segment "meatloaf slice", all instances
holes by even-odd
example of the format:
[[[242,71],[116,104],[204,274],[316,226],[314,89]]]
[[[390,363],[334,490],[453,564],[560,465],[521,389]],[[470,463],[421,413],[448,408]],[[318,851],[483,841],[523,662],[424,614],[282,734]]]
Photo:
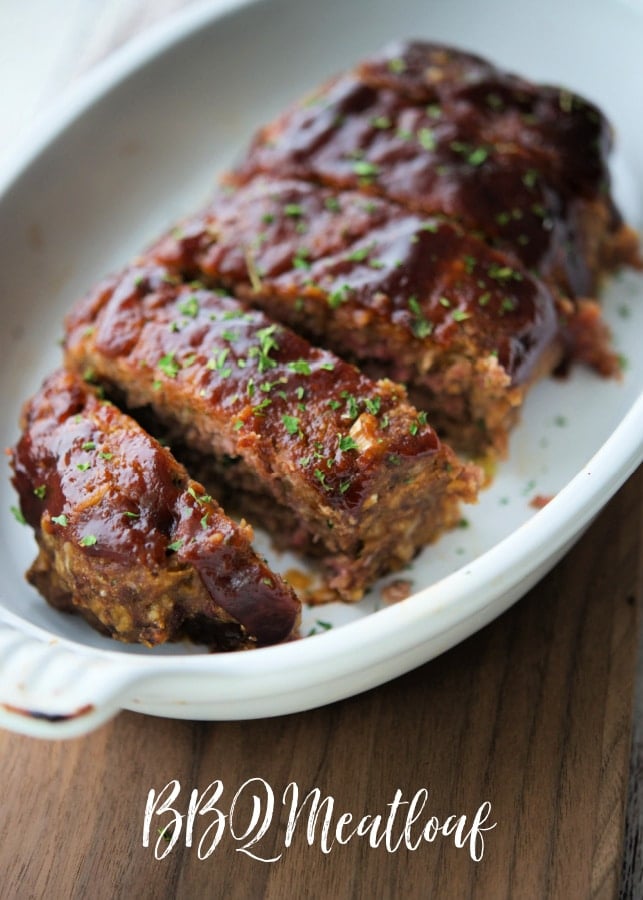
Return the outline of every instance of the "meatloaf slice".
[[[48,378],[38,394],[24,407],[22,436],[11,454],[13,478],[25,520],[35,529],[40,553],[26,576],[54,607],[83,615],[93,627],[120,640],[153,646],[185,636],[217,649],[237,649],[277,643],[290,637],[298,625],[301,605],[291,588],[258,558],[251,547],[252,531],[247,524],[236,525],[158,442],[112,404],[99,398],[75,375],[60,370]]]
[[[408,562],[418,549],[458,520],[459,500],[473,500],[479,483],[479,470],[461,463],[427,423],[426,417],[407,402],[404,389],[387,381],[374,382],[330,352],[312,347],[307,341],[258,312],[250,312],[236,300],[193,285],[177,284],[162,266],[135,267],[107,281],[77,306],[67,320],[66,358],[68,365],[122,391],[130,408],[148,406],[171,433],[208,458],[239,495],[284,544],[318,554],[330,588],[345,600],[357,600],[377,577]]]
[[[451,48],[418,42],[397,45],[328,84],[259,131],[250,151],[230,180],[242,183],[262,172],[285,177],[297,177],[392,198],[421,213],[450,215],[517,256],[572,297],[593,295],[603,272],[621,263],[638,262],[636,236],[625,227],[610,197],[607,157],[611,144],[611,128],[595,106],[565,89],[536,85],[499,70],[482,59]]]
[[[315,341],[353,360],[370,373],[406,383],[417,405],[428,412],[431,423],[460,449],[480,456],[491,450],[502,455],[528,386],[537,378],[550,372],[561,359],[564,341],[557,322],[556,303],[550,290],[510,256],[491,248],[453,222],[418,216],[382,198],[366,198],[357,192],[336,192],[307,182],[258,176],[245,186],[219,194],[203,213],[175,228],[147,254],[185,278],[199,278],[219,284]],[[601,330],[593,331],[595,355],[602,351],[607,367],[613,362]]]

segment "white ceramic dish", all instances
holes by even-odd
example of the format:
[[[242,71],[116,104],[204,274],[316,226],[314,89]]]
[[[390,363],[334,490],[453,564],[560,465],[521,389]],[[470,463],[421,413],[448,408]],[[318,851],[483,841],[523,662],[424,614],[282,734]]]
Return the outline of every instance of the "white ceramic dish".
[[[193,8],[122,51],[86,80],[41,126],[0,181],[1,428],[4,447],[16,440],[19,406],[58,361],[62,315],[75,298],[104,273],[119,266],[180,215],[196,208],[206,197],[217,173],[241,151],[256,127],[301,93],[395,36],[424,36],[474,49],[532,78],[567,84],[598,101],[616,125],[619,149],[614,161],[617,197],[630,222],[643,224],[643,54],[643,8],[639,3],[598,0],[476,3],[459,0],[429,3],[424,0],[328,0],[324,3],[274,0]],[[210,655],[180,644],[154,651],[120,645],[94,634],[82,621],[53,612],[25,583],[22,575],[34,555],[33,537],[6,513],[0,521],[0,725],[39,736],[70,736],[88,731],[122,708],[166,716],[206,720],[263,717],[314,707],[370,688],[434,657],[483,626],[513,603],[555,563],[643,458],[643,280],[629,273],[609,286],[605,303],[619,349],[629,361],[620,385],[577,370],[569,381],[541,383],[529,398],[523,424],[514,434],[510,457],[477,507],[466,513],[470,525],[449,535],[421,556],[407,574],[416,593],[401,604],[385,607],[379,587],[357,608],[337,605],[307,611],[304,629],[323,633],[289,645],[244,654]],[[0,509],[16,502],[5,476],[0,485]],[[528,502],[537,494],[557,496],[538,513]],[[272,556],[273,563],[284,571],[294,561]]]

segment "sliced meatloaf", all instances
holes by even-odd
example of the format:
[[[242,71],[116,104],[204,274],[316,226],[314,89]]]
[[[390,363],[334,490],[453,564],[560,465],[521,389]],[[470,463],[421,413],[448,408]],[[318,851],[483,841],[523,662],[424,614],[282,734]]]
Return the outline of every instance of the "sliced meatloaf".
[[[120,391],[130,408],[149,407],[168,432],[210,460],[217,473],[232,485],[242,508],[253,510],[283,544],[317,554],[331,589],[345,600],[357,600],[377,577],[407,563],[418,549],[457,521],[460,500],[474,500],[480,471],[459,461],[450,449],[442,444],[422,413],[407,403],[404,388],[387,381],[375,382],[327,350],[318,349],[258,311],[249,311],[238,301],[195,285],[179,284],[163,267],[151,265],[133,268],[103,283],[72,312],[67,321],[66,360],[69,367]]]
[[[219,194],[204,212],[174,229],[145,255],[187,278],[198,278],[224,287],[315,341],[356,362],[372,374],[405,383],[418,406],[428,412],[431,424],[459,448],[475,454],[505,453],[508,433],[516,418],[529,384],[554,369],[566,349],[552,292],[512,257],[492,248],[454,222],[416,215],[383,198],[367,198],[355,191],[337,192],[308,182],[258,176],[245,186]],[[603,331],[593,331],[591,346],[595,355],[602,348],[606,368],[614,364]]]
[[[449,47],[420,42],[396,44],[328,84],[260,130],[246,158],[229,178],[232,183],[244,182],[262,173],[313,180],[342,189],[355,189],[392,198],[423,214],[443,214],[457,219],[498,246],[512,251],[523,263],[556,284],[567,296],[581,297],[595,294],[602,273],[622,263],[639,262],[636,237],[624,224],[611,198],[607,158],[611,145],[611,129],[599,110],[591,103],[565,89],[534,84],[502,71],[480,58]]]
[[[153,646],[185,636],[216,649],[237,649],[277,643],[291,637],[299,624],[300,604],[292,589],[257,556],[251,547],[252,531],[246,524],[236,525],[160,444],[112,404],[99,398],[77,375],[61,371],[51,375],[23,411],[23,434],[10,456],[23,517],[34,528],[40,553],[26,576],[54,607],[83,615],[93,627],[120,640]]]

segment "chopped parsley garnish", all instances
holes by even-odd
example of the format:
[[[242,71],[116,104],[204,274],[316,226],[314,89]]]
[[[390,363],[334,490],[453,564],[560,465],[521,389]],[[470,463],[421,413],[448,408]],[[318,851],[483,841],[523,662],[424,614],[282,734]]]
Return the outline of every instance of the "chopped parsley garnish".
[[[184,541],[183,539],[179,539],[169,544],[168,545],[167,550],[173,552],[178,551],[183,545]]]
[[[179,303],[178,308],[181,313],[191,318],[196,318],[199,311],[199,304],[198,300],[195,296],[191,296]]]
[[[97,541],[97,537],[93,534],[89,534],[82,537],[79,542],[80,546],[87,547],[96,545]]]
[[[360,262],[365,260],[370,254],[374,248],[374,244],[370,244],[365,247],[358,248],[346,256],[346,260],[349,261]]]
[[[522,180],[525,186],[531,189],[535,186],[538,178],[538,172],[533,169],[529,169],[523,176]]]
[[[460,309],[457,309],[452,312],[452,316],[453,320],[457,322],[461,322],[471,318],[471,313]]]
[[[382,115],[376,117],[371,120],[371,125],[378,129],[387,129],[391,127],[392,123],[391,119],[387,116]]]
[[[37,487],[33,490],[34,495],[40,499],[44,499],[47,489],[46,485],[43,484]]]
[[[333,197],[327,197],[324,202],[325,208],[332,212],[338,212],[341,210],[341,206],[337,198]]]
[[[51,521],[55,524],[59,525],[63,527],[68,526],[68,517],[64,514],[59,515],[51,517]]]
[[[161,357],[158,362],[158,367],[168,378],[175,378],[180,370],[180,366],[176,363],[174,350],[173,351]]]
[[[355,160],[353,163],[353,170],[356,175],[360,177],[369,178],[379,175],[381,171],[379,166],[373,163],[371,163],[365,160]]]
[[[299,433],[299,426],[300,428],[299,418],[294,416],[288,415],[282,415],[282,421],[289,435],[295,435]]]
[[[298,360],[294,361],[288,363],[288,368],[297,374],[310,375],[312,370],[308,362],[303,359]]]
[[[10,509],[11,513],[19,524],[26,525],[27,523],[25,518],[21,510],[16,506],[11,506]]]
[[[474,166],[479,166],[487,159],[488,155],[488,151],[482,147],[478,147],[471,152],[468,156],[467,159],[469,163]]]
[[[371,414],[375,416],[379,413],[381,406],[381,397],[377,397],[373,398],[369,398],[365,399],[365,404],[367,411]]]
[[[297,204],[290,203],[285,205],[283,210],[285,215],[289,217],[299,217],[303,215],[303,209],[301,205]]]
[[[190,486],[186,492],[195,499],[198,504],[208,503],[212,501],[211,495],[205,493],[200,496],[198,496],[194,487]]]
[[[264,398],[259,404],[255,405],[252,409],[253,414],[257,415],[259,414],[263,414],[263,410],[270,406],[273,401],[269,398]]]
[[[230,350],[223,348],[214,356],[210,358],[206,364],[206,368],[218,372],[224,378],[231,376],[232,371],[231,367],[225,367],[224,365]]]
[[[436,139],[433,130],[428,128],[421,128],[418,133],[418,138],[419,142],[424,149],[428,151],[433,151],[436,147]]]
[[[391,58],[388,63],[388,67],[391,72],[395,74],[400,74],[406,71],[407,66],[405,61],[401,58]]]
[[[500,266],[493,262],[488,269],[488,273],[490,277],[499,280],[504,280],[513,279],[518,281],[522,280],[522,275],[511,267],[507,266]]]
[[[416,296],[411,296],[408,301],[408,306],[414,317],[412,324],[413,333],[418,339],[422,339],[430,335],[433,329],[433,324],[426,319]]]
[[[338,307],[348,299],[348,295],[351,290],[350,284],[342,284],[340,287],[335,289],[328,294],[327,302],[330,307],[334,309]]]
[[[357,401],[354,396],[346,391],[342,391],[340,395],[346,402],[347,411],[342,417],[347,417],[353,420],[358,417],[359,411]]]
[[[88,441],[82,444],[82,449],[86,451],[94,450],[96,446],[94,441]]]
[[[131,511],[125,511],[123,514],[125,517],[133,519],[136,518],[140,518],[140,513],[136,513]]]
[[[330,491],[331,487],[325,481],[326,477],[324,473],[318,468],[316,468],[313,473],[315,478],[319,481],[326,491]]]
[[[352,436],[348,435],[344,435],[338,434],[338,445],[340,450],[344,452],[352,450],[359,450],[359,446]]]
[[[257,335],[259,341],[258,354],[258,367],[261,374],[268,369],[276,366],[276,361],[269,357],[271,351],[278,348],[278,344],[274,336],[278,326],[274,324],[258,330]]]
[[[111,452],[105,451],[101,451],[99,454],[100,457],[105,460],[110,460],[113,458],[113,454]]]
[[[472,274],[476,261],[475,257],[468,255],[464,255],[463,260],[466,274]]]
[[[90,463],[86,462],[76,463],[76,467],[79,471],[83,472],[89,470],[91,467]]]
[[[302,269],[309,269],[311,265],[309,260],[310,254],[310,250],[305,247],[299,247],[293,257],[292,263],[295,268]]]

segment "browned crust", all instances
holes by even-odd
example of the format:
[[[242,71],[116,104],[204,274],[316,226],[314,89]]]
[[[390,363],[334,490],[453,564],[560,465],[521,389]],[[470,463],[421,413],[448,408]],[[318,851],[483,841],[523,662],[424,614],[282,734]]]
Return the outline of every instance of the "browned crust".
[[[269,644],[289,638],[299,623],[300,605],[293,591],[258,558],[250,546],[252,531],[246,524],[236,525],[172,456],[127,416],[97,396],[73,374],[60,371],[52,375],[24,409],[22,437],[12,452],[13,479],[25,518],[36,532],[40,552],[27,577],[55,608],[83,615],[93,627],[122,641],[153,646],[189,634],[196,640],[223,650]]]
[[[406,402],[404,389],[385,381],[375,382],[327,351],[321,351],[258,312],[248,312],[239,302],[199,288],[173,284],[163,269],[151,267],[131,270],[98,289],[68,319],[66,362],[78,372],[90,368],[96,378],[120,389],[131,407],[149,405],[162,424],[202,454],[219,459],[229,456],[242,464],[235,467],[234,484],[245,469],[258,490],[279,506],[295,510],[307,543],[317,544],[324,567],[330,572],[332,585],[344,599],[356,600],[376,577],[407,562],[416,551],[455,521],[458,500],[473,500],[479,480],[478,471],[461,463],[416,410]],[[302,544],[298,532],[291,543]]]

